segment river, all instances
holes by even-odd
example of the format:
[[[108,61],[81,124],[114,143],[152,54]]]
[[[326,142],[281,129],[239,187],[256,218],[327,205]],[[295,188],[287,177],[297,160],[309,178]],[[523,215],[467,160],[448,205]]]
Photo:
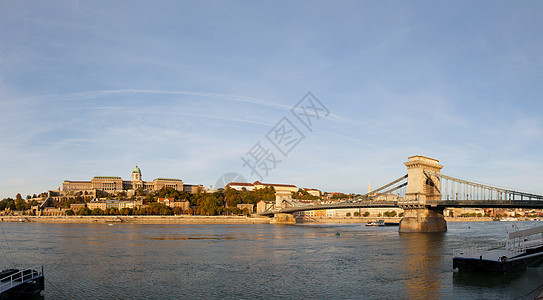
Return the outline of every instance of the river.
[[[474,274],[452,271],[452,255],[454,250],[503,241],[507,231],[517,226],[521,229],[534,226],[536,222],[448,223],[447,233],[400,234],[397,227],[367,227],[362,224],[321,224],[286,226],[262,224],[258,225],[129,225],[2,223],[1,250],[3,269],[11,263],[18,265],[44,265],[46,286],[42,296],[46,299],[247,299],[252,298],[309,299],[514,299],[535,289],[543,283],[543,263],[509,275]]]

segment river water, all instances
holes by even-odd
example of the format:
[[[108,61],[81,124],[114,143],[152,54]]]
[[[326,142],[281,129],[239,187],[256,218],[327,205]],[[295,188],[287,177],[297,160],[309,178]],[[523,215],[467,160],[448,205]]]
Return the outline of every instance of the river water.
[[[397,227],[367,227],[362,224],[330,224],[283,226],[275,225],[130,225],[2,223],[1,250],[1,267],[6,268],[10,262],[20,265],[44,264],[46,285],[43,295],[45,299],[244,299],[252,298],[309,299],[512,299],[522,296],[543,284],[543,263],[506,276],[452,271],[452,255],[454,250],[503,241],[507,231],[516,226],[521,229],[534,226],[540,222],[480,222],[476,223],[449,223],[447,233],[400,234]]]

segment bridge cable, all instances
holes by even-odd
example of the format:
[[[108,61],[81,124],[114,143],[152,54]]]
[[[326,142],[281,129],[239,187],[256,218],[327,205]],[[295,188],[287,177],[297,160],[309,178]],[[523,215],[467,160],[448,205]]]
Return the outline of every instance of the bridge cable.
[[[376,193],[397,183],[407,178],[408,176],[407,174],[387,184],[376,189],[365,194],[360,196],[360,198],[368,197],[371,194]]]
[[[11,257],[11,261],[8,257],[4,251],[3,247],[2,250],[2,252],[6,258],[8,262],[15,270],[16,268],[15,261],[13,257],[13,254],[9,246],[9,243],[6,236],[5,231],[2,224],[4,222],[0,222],[0,228],[2,229],[3,235],[8,253]]]

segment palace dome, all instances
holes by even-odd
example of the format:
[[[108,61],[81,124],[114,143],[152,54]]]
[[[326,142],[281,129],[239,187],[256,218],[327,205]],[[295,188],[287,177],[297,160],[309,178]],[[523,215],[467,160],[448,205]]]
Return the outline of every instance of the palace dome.
[[[137,165],[133,170],[132,174],[133,173],[137,173],[141,174],[141,171]]]

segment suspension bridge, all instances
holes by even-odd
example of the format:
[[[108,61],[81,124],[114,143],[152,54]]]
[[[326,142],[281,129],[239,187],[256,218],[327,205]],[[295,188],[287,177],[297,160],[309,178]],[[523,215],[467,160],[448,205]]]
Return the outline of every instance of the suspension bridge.
[[[528,208],[543,209],[543,195],[535,194],[483,184],[446,175],[440,172],[443,166],[439,164],[439,160],[419,155],[409,157],[405,163],[408,173],[405,175],[354,199],[331,204],[307,204],[292,199],[290,194],[276,193],[276,201],[274,205],[260,215],[274,216],[274,222],[278,224],[292,224],[296,222],[293,213],[302,211],[332,209],[359,208],[403,208],[404,216],[400,223],[399,232],[438,232],[447,230],[446,222],[442,212],[446,208],[460,208],[464,207],[477,208]],[[391,195],[395,195],[395,200],[388,200],[382,195]]]

